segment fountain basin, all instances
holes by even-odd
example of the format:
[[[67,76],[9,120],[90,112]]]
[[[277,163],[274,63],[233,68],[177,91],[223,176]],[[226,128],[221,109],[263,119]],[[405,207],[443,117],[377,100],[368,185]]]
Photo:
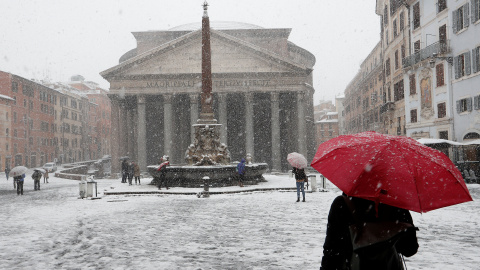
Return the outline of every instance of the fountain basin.
[[[186,166],[172,165],[168,166],[166,176],[169,186],[178,187],[202,187],[204,183],[203,177],[207,176],[210,178],[209,183],[212,187],[216,187],[233,186],[238,185],[238,176],[236,169],[237,164],[231,164],[229,165],[205,166]],[[259,182],[265,181],[263,174],[267,172],[268,164],[264,163],[255,163],[253,164],[247,164],[244,179],[244,184],[253,185]],[[157,170],[160,165],[151,165],[147,167],[148,171],[153,178],[152,183],[156,184],[161,175]]]

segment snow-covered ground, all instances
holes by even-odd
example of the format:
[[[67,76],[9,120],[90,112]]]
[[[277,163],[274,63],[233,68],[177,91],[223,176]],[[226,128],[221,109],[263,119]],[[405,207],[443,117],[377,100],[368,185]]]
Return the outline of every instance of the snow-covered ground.
[[[198,198],[193,195],[104,195],[103,190],[156,190],[154,186],[146,185],[150,179],[142,179],[142,186],[129,186],[117,180],[98,180],[99,200],[78,199],[78,181],[51,177],[48,185],[42,182],[40,191],[33,191],[33,181],[29,174],[24,185],[25,193],[19,197],[13,189],[12,177],[7,181],[4,174],[0,174],[0,269],[303,269],[318,269],[320,265],[328,212],[332,201],[340,192],[328,182],[328,192],[308,193],[306,203],[296,203],[296,193],[289,191],[274,191],[213,195],[209,198]],[[475,201],[433,211],[422,215],[412,212],[415,223],[420,229],[418,233],[420,248],[416,255],[407,259],[408,269],[480,269],[480,239],[478,232],[480,225],[480,185],[470,184],[469,189]],[[262,183],[259,187],[294,187],[294,180],[287,175],[281,176],[266,175],[267,183]],[[171,188],[171,192],[181,192],[187,189]],[[230,190],[241,189],[230,186]]]

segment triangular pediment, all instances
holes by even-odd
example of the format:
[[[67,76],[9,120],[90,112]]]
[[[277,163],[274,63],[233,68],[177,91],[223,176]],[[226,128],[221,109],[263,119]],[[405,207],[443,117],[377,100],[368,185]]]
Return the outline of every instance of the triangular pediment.
[[[201,73],[201,58],[202,40],[201,30],[197,30],[130,59],[101,73],[104,78],[119,76],[189,74]],[[298,72],[305,72],[309,70],[306,67],[287,58],[280,56],[265,49],[218,31],[211,30],[212,73],[253,73]]]

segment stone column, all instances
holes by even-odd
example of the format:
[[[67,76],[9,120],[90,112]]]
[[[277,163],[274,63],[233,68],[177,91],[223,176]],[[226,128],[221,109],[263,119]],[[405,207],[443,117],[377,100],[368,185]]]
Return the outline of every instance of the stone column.
[[[141,171],[146,171],[147,166],[147,162],[146,143],[147,143],[146,136],[146,97],[143,95],[139,95],[137,99],[137,113],[138,117],[137,122],[138,127],[137,144],[137,155],[138,159],[137,161]]]
[[[298,126],[298,152],[307,157],[306,148],[306,134],[305,113],[305,96],[304,92],[297,92],[297,104]]]
[[[131,160],[133,161],[135,160],[134,145],[134,141],[133,139],[134,135],[133,111],[131,107],[127,107],[126,113],[127,115],[126,123],[127,129],[126,135],[127,137],[127,143],[126,147],[128,150],[128,154]]]
[[[280,143],[281,145],[280,124],[279,101],[279,92],[271,92],[270,99],[271,97],[271,134],[272,150],[271,148],[272,154],[272,172],[281,172],[281,150]]]
[[[124,156],[128,155],[128,140],[127,131],[128,133],[127,124],[127,120],[128,120],[126,107],[126,103],[125,99],[122,99],[120,105],[120,117],[119,121],[120,127],[120,152],[122,156]]]
[[[219,109],[219,124],[221,124],[221,130],[220,139],[221,143],[223,143],[227,145],[227,94],[225,93],[219,93],[218,95]]]
[[[120,108],[118,99],[115,97],[110,97],[111,101],[111,141],[110,148],[111,158],[112,173],[120,173],[120,162],[118,161],[121,155],[120,152],[120,131],[119,116],[119,112]]]
[[[198,106],[198,94],[191,94],[189,95],[190,99],[190,120],[191,128],[191,143],[193,143],[195,138],[195,130],[193,126],[193,125],[197,124],[197,120],[199,119]]]
[[[248,92],[245,96],[246,96],[246,100],[245,104],[246,110],[246,116],[245,114],[246,120],[246,130],[245,128],[246,134],[246,154],[251,154],[251,155],[254,161],[255,160],[254,149],[254,124],[253,119],[254,115],[253,108],[253,94],[252,92]]]
[[[172,137],[173,128],[172,117],[172,94],[165,94],[163,95],[164,101],[164,151],[163,155],[167,155],[171,157],[172,151],[172,142],[173,144]]]

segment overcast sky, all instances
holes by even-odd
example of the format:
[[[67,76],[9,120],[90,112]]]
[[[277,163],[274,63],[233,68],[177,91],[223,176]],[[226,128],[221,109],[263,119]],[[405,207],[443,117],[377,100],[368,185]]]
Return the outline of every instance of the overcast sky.
[[[81,0],[0,0],[0,70],[19,75],[28,79],[42,79],[47,77],[54,81],[68,81],[71,75],[80,74],[88,80],[99,83],[101,87],[108,89],[110,85],[98,73],[118,64],[118,60],[125,52],[136,47],[136,43],[131,31],[165,30],[180,25],[201,21],[203,0]],[[320,99],[333,100],[336,95],[342,94],[346,86],[357,72],[360,64],[379,40],[380,30],[379,16],[375,14],[375,0],[289,0],[208,0],[210,21],[232,21],[249,23],[268,28],[291,28],[290,41],[314,54],[316,58],[314,70],[315,105]]]

